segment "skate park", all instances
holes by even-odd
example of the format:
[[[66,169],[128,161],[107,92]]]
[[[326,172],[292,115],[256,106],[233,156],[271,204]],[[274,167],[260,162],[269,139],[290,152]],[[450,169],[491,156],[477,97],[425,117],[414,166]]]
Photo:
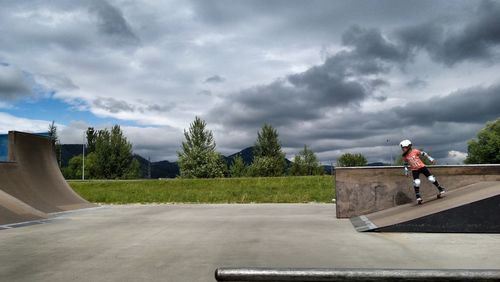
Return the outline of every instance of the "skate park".
[[[336,169],[336,204],[199,204],[97,205],[89,203],[73,192],[58,170],[51,142],[47,138],[20,132],[9,132],[8,161],[0,163],[0,241],[0,281],[217,281],[213,274],[217,269],[218,281],[344,281],[349,274],[350,281],[362,281],[362,275],[373,275],[373,281],[388,281],[388,277],[377,276],[385,270],[395,279],[411,278],[415,281],[434,281],[438,275],[449,275],[449,281],[498,281],[500,261],[498,254],[500,250],[499,214],[500,166],[436,166],[432,168],[450,193],[444,198],[436,201],[434,188],[424,183],[421,189],[426,202],[421,206],[414,205],[408,178],[402,177],[400,167]],[[446,225],[450,217],[462,219],[463,224],[454,224]]]

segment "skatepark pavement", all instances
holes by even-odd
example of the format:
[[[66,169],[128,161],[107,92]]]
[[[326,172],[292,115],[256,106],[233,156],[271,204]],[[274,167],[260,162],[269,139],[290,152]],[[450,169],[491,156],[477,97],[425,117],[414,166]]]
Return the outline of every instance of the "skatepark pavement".
[[[107,206],[52,215],[48,223],[0,230],[0,281],[214,281],[214,270],[219,267],[282,267],[305,268],[379,268],[422,269],[498,269],[500,265],[500,234],[482,234],[384,233],[367,233],[357,232],[349,220],[335,218],[335,204],[283,204],[165,205],[133,205]]]
[[[381,211],[403,203],[410,198],[401,190],[405,182],[396,172],[397,168],[369,169],[346,169],[337,176],[337,204],[282,204],[190,205],[184,204],[103,206],[99,207],[81,198],[71,189],[62,176],[55,160],[52,142],[47,138],[20,132],[9,132],[9,161],[0,163],[0,281],[215,281],[214,269],[231,267],[300,268],[426,269],[498,269],[500,265],[500,234],[359,233],[348,219],[337,219],[363,210],[380,211],[377,215],[366,215],[381,227],[384,222],[393,224],[414,218],[415,211],[404,205],[387,211]],[[488,201],[494,214],[487,222],[497,222],[499,166],[442,168],[455,182],[456,194],[445,199],[446,205],[429,203],[425,209],[433,215],[445,208],[451,211],[470,205],[471,200]],[[475,203],[471,211],[483,211],[484,205]],[[465,182],[471,185],[466,193],[458,192]],[[402,218],[401,209],[405,209],[406,217]],[[429,225],[436,226],[436,220]]]

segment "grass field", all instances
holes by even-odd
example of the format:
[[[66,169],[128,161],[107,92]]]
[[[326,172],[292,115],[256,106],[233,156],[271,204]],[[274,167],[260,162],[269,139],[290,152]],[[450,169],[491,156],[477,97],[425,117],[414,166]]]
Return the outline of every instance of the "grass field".
[[[305,176],[303,177],[278,177],[256,178],[231,178],[209,179],[182,179],[160,180],[112,181],[68,181],[72,188],[79,194],[90,202],[113,204],[142,203],[306,203],[311,202],[330,203],[335,196],[333,176]]]

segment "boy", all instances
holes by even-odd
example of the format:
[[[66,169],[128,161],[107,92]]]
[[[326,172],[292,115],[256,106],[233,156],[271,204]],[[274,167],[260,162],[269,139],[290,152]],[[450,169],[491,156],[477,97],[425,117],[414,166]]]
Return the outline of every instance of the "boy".
[[[412,144],[410,140],[404,140],[399,143],[403,152],[402,157],[404,163],[405,175],[408,175],[408,164],[412,172],[414,189],[415,191],[417,204],[422,204],[422,200],[419,189],[421,182],[419,176],[422,172],[428,179],[431,182],[437,187],[438,191],[437,197],[440,198],[445,195],[445,190],[440,185],[434,176],[433,176],[424,163],[420,158],[420,155],[425,156],[434,164],[435,162],[433,158],[425,152],[417,149],[412,149]]]

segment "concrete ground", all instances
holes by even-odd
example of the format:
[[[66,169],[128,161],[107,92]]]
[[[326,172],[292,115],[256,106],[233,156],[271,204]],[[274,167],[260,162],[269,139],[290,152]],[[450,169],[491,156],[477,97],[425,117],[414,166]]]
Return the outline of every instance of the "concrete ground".
[[[500,269],[500,234],[428,234],[396,233],[359,233],[355,231],[349,220],[335,219],[335,204],[250,204],[246,205],[139,205],[109,206],[57,215],[50,223],[0,230],[0,281],[162,281],[215,281],[214,272],[217,267],[380,268],[431,269]]]

